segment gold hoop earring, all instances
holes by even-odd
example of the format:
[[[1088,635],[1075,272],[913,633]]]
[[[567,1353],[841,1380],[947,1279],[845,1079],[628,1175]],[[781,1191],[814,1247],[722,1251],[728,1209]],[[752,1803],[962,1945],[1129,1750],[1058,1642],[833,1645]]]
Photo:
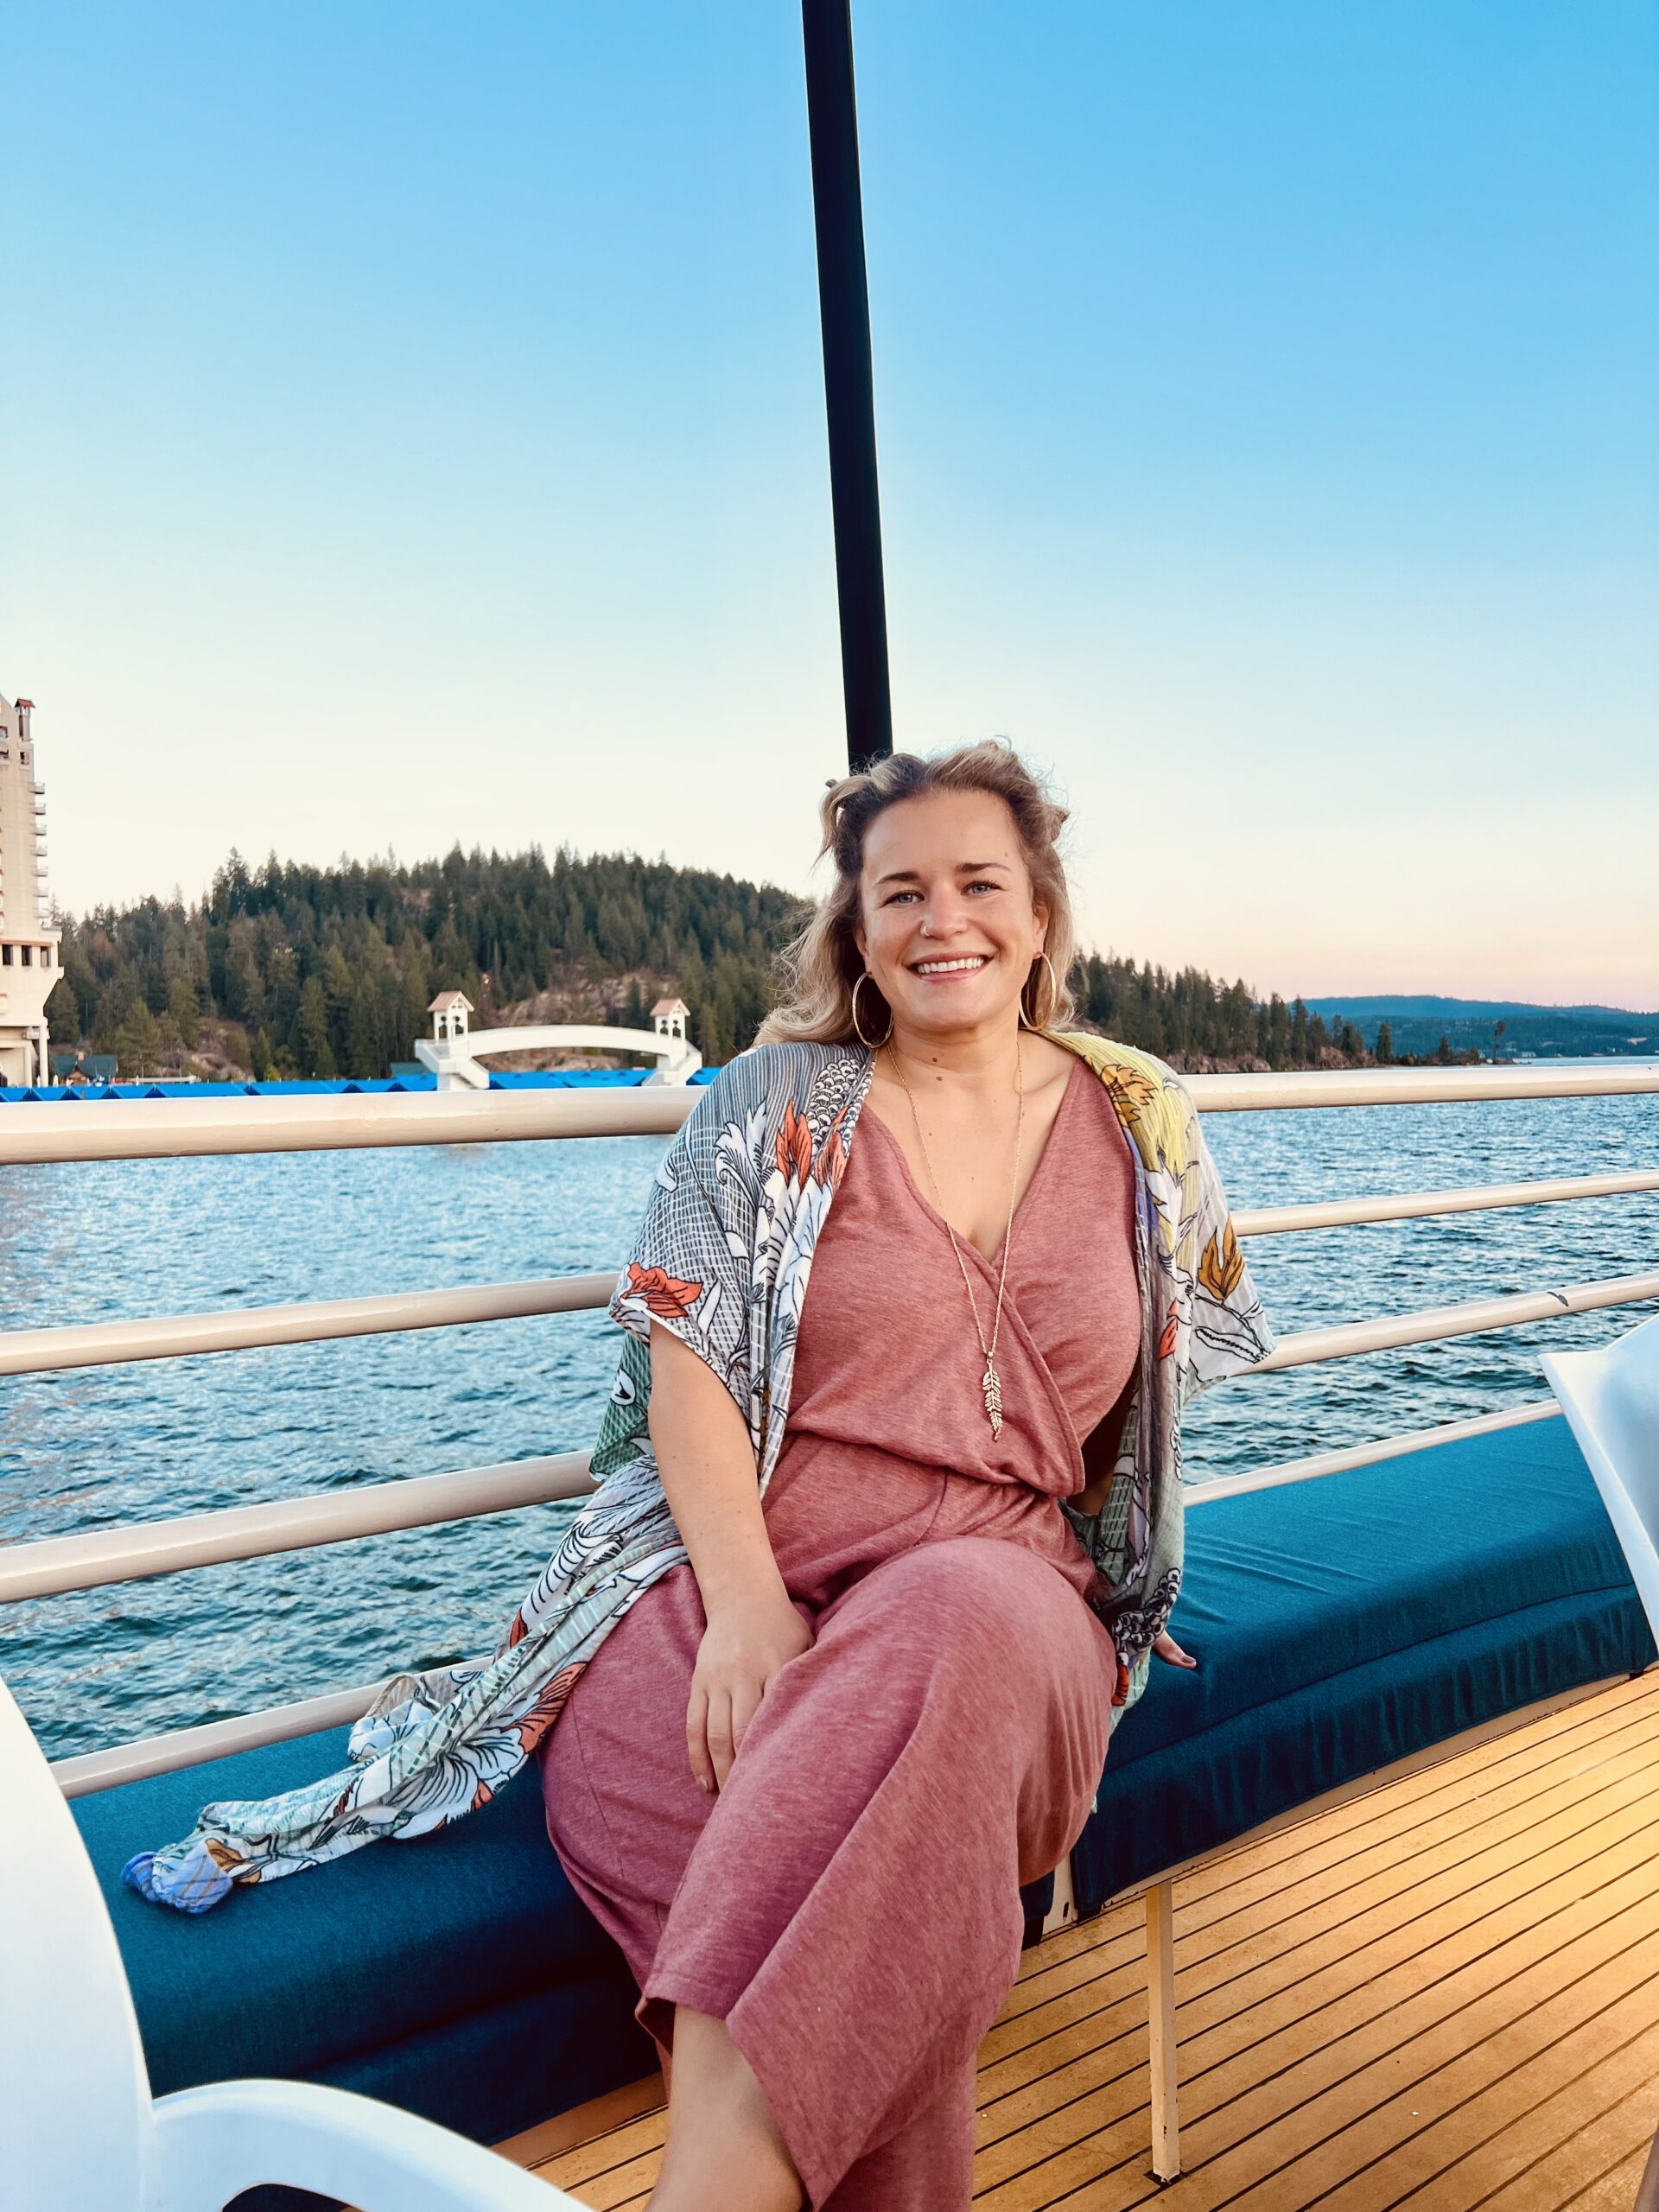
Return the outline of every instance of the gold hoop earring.
[[[1046,970],[1050,988],[1048,1010],[1042,1022],[1029,1020],[1026,1012],[1024,989],[1020,994],[1019,1014],[1020,1024],[1033,1032],[1046,1029],[1057,1010],[1059,993],[1054,969],[1049,957],[1045,952],[1036,956]],[[1032,979],[1027,976],[1027,988]]]
[[[859,1017],[859,992],[864,983],[875,982],[873,976],[867,969],[861,974],[853,988],[850,1010],[853,1025],[860,1042],[870,1052],[879,1051],[891,1038],[893,1027],[892,1012],[889,1007],[889,1026],[887,1033],[880,1040],[871,1040],[863,1032]]]

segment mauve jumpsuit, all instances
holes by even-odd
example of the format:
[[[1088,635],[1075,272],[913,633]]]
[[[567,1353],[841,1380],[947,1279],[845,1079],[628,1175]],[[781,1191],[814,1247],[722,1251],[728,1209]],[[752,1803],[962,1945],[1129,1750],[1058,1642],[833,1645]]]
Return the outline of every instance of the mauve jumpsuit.
[[[977,1387],[983,1361],[944,1223],[919,1193],[896,1141],[872,1112],[863,1116],[809,1276],[785,1443],[765,1502],[767,1529],[786,1588],[817,1638],[774,1679],[719,1796],[701,1790],[686,1759],[684,1713],[704,1618],[692,1568],[683,1565],[638,1599],[585,1670],[542,1755],[550,1835],[575,1888],[621,1946],[642,1988],[641,2020],[666,2045],[677,2004],[721,2018],[760,2082],[812,2205],[824,2212],[961,2212],[971,2197],[976,2048],[1017,1974],[1022,1929],[1018,1887],[1056,1866],[1081,1831],[1103,1766],[1116,1669],[1110,1636],[1084,1601],[1096,1577],[1055,1500],[1084,1486],[1080,1442],[1115,1404],[1137,1359],[1141,1325],[1132,1241],[1133,1177],[1126,1142],[1104,1088],[1079,1061],[1015,1218],[999,1351],[1004,1428],[994,1442]],[[998,1267],[960,1237],[988,1336]]]

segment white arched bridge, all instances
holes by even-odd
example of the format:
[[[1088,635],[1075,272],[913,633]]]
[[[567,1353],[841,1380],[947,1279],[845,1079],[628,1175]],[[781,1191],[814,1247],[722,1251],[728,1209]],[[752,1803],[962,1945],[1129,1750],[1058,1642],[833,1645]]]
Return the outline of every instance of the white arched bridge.
[[[687,1009],[681,1001],[658,1001],[650,1030],[594,1024],[529,1025],[469,1032],[467,1018],[473,1008],[459,992],[446,992],[432,1002],[435,1035],[415,1042],[418,1060],[435,1073],[438,1090],[488,1090],[489,1073],[483,1063],[492,1057],[526,1051],[596,1051],[651,1057],[658,1063],[646,1084],[683,1085],[702,1068],[702,1056],[684,1035]]]

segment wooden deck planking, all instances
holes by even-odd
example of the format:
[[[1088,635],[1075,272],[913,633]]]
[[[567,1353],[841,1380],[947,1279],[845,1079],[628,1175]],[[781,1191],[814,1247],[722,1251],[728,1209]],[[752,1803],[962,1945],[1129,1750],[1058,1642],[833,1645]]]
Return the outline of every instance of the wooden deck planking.
[[[1176,1885],[1183,2175],[1161,2188],[1150,2177],[1144,1944],[1140,1904],[1122,1905],[1028,1953],[1020,1979],[982,2049],[975,2203],[984,2212],[1123,2212],[1156,2200],[1169,2212],[1628,2212],[1659,2117],[1659,1670],[1213,1861]],[[632,2212],[645,2204],[659,2160],[666,2116],[632,2102],[600,2101],[589,2140],[573,2144],[568,2119],[505,2148],[599,2212]]]
[[[1268,1972],[1235,1978],[1219,1992],[1225,2009],[1210,2033],[1203,2033],[1205,2005],[1189,1999],[1189,1976],[1184,1962],[1181,1979],[1183,2114],[1189,2164],[1201,2145],[1193,2121],[1267,2077],[1255,2098],[1256,2110],[1231,2113],[1232,2130],[1314,2093],[1331,2058],[1352,2057],[1334,2037],[1346,2038],[1368,2010],[1382,2009],[1408,1992],[1422,1949],[1409,1923],[1391,1981],[1379,1981],[1376,1936],[1382,1926],[1381,1908],[1373,1904],[1362,1925],[1365,1943],[1357,1948],[1352,1928],[1337,1930],[1336,1941],[1346,1942],[1324,1975],[1311,1978],[1305,1969],[1329,1948],[1327,1942],[1282,1950]],[[1052,2092],[1073,2087],[1061,2067],[1039,2088],[1051,2101],[1046,2138],[1052,2152],[1058,2138],[1085,2140],[1109,2118],[1129,2117],[1144,2103],[1135,2042],[1098,2049],[1090,2063],[1095,2095],[1071,2101],[1067,2119]],[[1444,1977],[1448,1962],[1433,1946],[1454,1924],[1444,1911],[1427,1926],[1433,1972]],[[1491,1897],[1466,1886],[1451,1903],[1484,1919]],[[1319,2006],[1306,2002],[1324,1981],[1341,2012],[1322,2029]],[[1014,2168],[999,2157],[981,2158],[982,2181],[1000,2180]],[[1126,2104],[1099,2086],[1116,2075],[1129,2094]],[[1295,2063],[1299,2043],[1312,2062],[1273,2079],[1275,2068]],[[1108,2152],[1109,2143],[1096,2133],[1082,2164]],[[1292,2040],[1266,2034],[1275,2008]],[[1028,2104],[1017,2116],[1027,2126],[1040,2114]],[[1017,2139],[1009,2145],[1010,2158],[1023,2164]],[[1022,2201],[1027,2192],[1021,2189],[1008,2202]]]
[[[1591,2183],[1566,2200],[1561,2212],[1630,2212],[1646,2165],[1649,2146],[1643,2145],[1629,2153]],[[1482,2212],[1509,2212],[1507,2198],[1493,2198]],[[1535,2199],[1531,2202],[1541,2205],[1548,2200]]]
[[[1541,2103],[1522,2105],[1518,2119],[1513,2110],[1522,2076],[1510,2076],[1483,2113],[1477,2100],[1459,2116],[1470,2133],[1486,2130],[1478,2147],[1399,2201],[1416,2212],[1438,2205],[1466,2212],[1480,2158],[1478,2199],[1511,2212],[1550,2212],[1595,2179],[1619,2148],[1645,2152],[1659,2126],[1659,2099],[1643,2094],[1659,2082],[1659,2027],[1639,2034],[1623,2047],[1614,2063],[1567,2082]]]

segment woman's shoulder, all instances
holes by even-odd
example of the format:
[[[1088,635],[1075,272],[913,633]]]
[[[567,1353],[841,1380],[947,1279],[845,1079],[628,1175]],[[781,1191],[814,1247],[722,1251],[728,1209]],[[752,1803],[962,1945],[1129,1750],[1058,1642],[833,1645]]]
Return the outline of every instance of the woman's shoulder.
[[[1147,1166],[1162,1166],[1180,1173],[1200,1148],[1195,1103],[1179,1075],[1166,1063],[1150,1053],[1087,1032],[1054,1033],[1055,1039],[1079,1054],[1101,1078],[1118,1118]]]
[[[1179,1073],[1165,1061],[1147,1052],[1089,1031],[1051,1031],[1055,1041],[1084,1059],[1105,1082],[1126,1084],[1132,1091],[1139,1090],[1147,1095],[1166,1094],[1190,1104],[1190,1096]]]
[[[757,1104],[780,1107],[786,1102],[803,1108],[825,1077],[852,1074],[867,1058],[860,1047],[847,1045],[790,1041],[759,1043],[741,1052],[717,1070],[706,1090],[709,1111],[728,1114]]]

